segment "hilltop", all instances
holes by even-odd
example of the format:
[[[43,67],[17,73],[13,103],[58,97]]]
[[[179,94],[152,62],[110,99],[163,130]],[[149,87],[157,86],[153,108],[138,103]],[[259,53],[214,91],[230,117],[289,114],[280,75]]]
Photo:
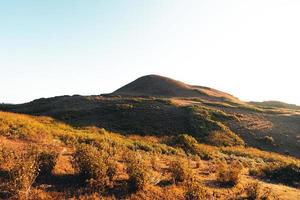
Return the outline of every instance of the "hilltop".
[[[231,95],[211,88],[200,86],[195,86],[191,85],[169,78],[157,75],[148,75],[139,78],[132,82],[122,87],[109,95],[113,96],[117,95],[124,96],[133,96],[144,97],[142,96],[151,97],[197,97],[209,100],[229,100],[238,101],[238,99]]]

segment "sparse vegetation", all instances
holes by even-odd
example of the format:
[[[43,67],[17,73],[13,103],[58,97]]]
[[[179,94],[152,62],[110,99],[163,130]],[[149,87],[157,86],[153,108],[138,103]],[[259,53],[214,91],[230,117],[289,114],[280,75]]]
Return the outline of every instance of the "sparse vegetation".
[[[187,109],[190,114],[190,122],[192,129],[192,133],[195,138],[203,139],[210,144],[220,146],[235,146],[244,145],[244,141],[238,136],[234,133],[226,126],[222,122],[227,120],[231,120],[236,119],[232,116],[230,116],[220,111],[212,110],[208,108],[204,107],[196,106],[191,107],[187,107]]]
[[[94,127],[76,128],[67,125],[47,117],[37,117],[8,113],[0,113],[0,127],[1,131],[0,143],[5,145],[0,147],[0,198],[16,197],[50,199],[65,199],[70,198],[87,199],[98,198],[115,199],[201,199],[236,198],[241,197],[251,199],[266,199],[274,196],[262,182],[262,187],[250,184],[243,173],[248,167],[251,172],[251,181],[259,178],[264,180],[268,179],[274,183],[281,183],[298,188],[297,180],[300,161],[294,158],[263,151],[253,148],[247,148],[242,145],[227,145],[216,139],[212,139],[221,144],[208,145],[206,140],[186,134],[175,136],[169,136],[161,138],[157,136],[122,135]],[[239,195],[234,192],[245,183],[243,189]],[[45,184],[54,185],[50,190],[43,188]],[[10,145],[11,141],[17,145]],[[29,146],[36,146],[34,149]],[[228,190],[228,194],[223,192]]]

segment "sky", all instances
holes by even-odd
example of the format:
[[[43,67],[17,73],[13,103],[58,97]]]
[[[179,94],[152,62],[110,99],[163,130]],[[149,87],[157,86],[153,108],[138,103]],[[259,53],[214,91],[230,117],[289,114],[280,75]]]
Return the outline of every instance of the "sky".
[[[157,74],[173,78],[191,84],[212,87],[232,94],[242,100],[249,101],[278,100],[300,105],[300,0],[294,0],[147,0],[53,0],[49,1],[31,0],[10,0],[0,2],[0,102],[11,103],[21,103],[44,97],[79,94],[84,95],[94,95],[111,92],[141,76],[149,74]]]

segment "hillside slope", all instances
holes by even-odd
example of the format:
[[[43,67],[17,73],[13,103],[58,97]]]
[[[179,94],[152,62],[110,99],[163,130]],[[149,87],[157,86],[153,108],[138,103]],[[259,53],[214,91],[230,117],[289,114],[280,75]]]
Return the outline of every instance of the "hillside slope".
[[[144,199],[187,199],[192,195],[193,199],[198,196],[205,196],[205,199],[251,199],[254,191],[259,195],[264,195],[270,199],[296,200],[300,198],[299,186],[300,182],[300,160],[252,148],[238,147],[218,147],[198,143],[192,136],[182,135],[166,140],[158,137],[125,136],[94,127],[74,128],[49,117],[38,117],[4,112],[0,112],[0,199],[104,199],[108,200],[119,199],[129,200]],[[33,164],[35,158],[46,159],[41,169],[46,170],[47,174],[43,174]],[[262,173],[264,169],[269,169],[267,178]],[[229,182],[224,179],[224,175],[228,176],[234,183]],[[91,172],[87,178],[81,170]],[[139,184],[137,188],[133,192],[132,185]],[[108,166],[112,170],[103,175]],[[137,182],[132,182],[134,177]],[[106,178],[110,178],[108,183]],[[104,183],[106,187],[102,188]]]
[[[300,158],[300,111],[288,108],[284,108],[259,106],[240,101],[228,94],[212,89],[205,87],[193,86],[164,77],[153,75],[142,77],[109,95],[91,96],[64,96],[38,99],[28,103],[16,105],[0,105],[0,110],[5,111],[28,114],[38,116],[49,116],[75,127],[95,126],[124,134],[132,134],[162,136],[170,137],[185,133],[194,136],[198,141],[202,141],[210,144],[231,145],[235,143],[247,145],[265,150],[291,155]]]
[[[247,145],[270,151],[286,154],[287,153],[300,158],[300,115],[291,113],[291,111],[271,110],[256,109],[255,107],[245,107],[245,105],[213,102],[192,99],[170,99],[150,98],[114,97],[92,96],[87,97],[79,96],[63,96],[53,98],[36,100],[32,102],[18,105],[0,106],[0,110],[42,116],[50,116],[56,119],[76,127],[96,126],[101,128],[126,134],[152,135],[165,136],[172,136],[184,133],[192,135],[200,140],[205,139],[211,133],[217,130],[221,130],[226,135],[233,132],[243,139]]]

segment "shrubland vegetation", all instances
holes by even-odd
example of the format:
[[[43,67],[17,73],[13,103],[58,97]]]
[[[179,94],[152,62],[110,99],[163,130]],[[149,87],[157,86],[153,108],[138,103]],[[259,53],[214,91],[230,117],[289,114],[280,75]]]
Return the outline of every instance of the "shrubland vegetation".
[[[192,127],[192,135],[196,138],[201,141],[201,139],[209,144],[217,146],[244,146],[244,141],[240,137],[233,132],[226,126],[222,122],[235,119],[234,116],[229,115],[221,111],[213,110],[205,107],[199,106],[192,106],[186,108],[190,114],[190,123]]]
[[[24,115],[0,112],[0,170],[0,198],[39,199],[102,199],[192,199],[275,199],[272,189],[266,189],[263,182],[267,180],[299,188],[299,177],[300,161],[294,158],[245,147],[242,142],[223,127],[221,123],[214,123],[216,119],[231,117],[219,113],[213,114],[208,111],[199,114],[198,122],[205,121],[197,128],[207,135],[203,138],[190,134],[181,134],[176,136],[164,137],[122,135],[94,127],[80,128],[75,128],[47,117],[35,117]],[[208,143],[210,135],[218,144]],[[43,184],[52,185],[49,189],[45,189]],[[132,109],[128,105],[125,109]]]

